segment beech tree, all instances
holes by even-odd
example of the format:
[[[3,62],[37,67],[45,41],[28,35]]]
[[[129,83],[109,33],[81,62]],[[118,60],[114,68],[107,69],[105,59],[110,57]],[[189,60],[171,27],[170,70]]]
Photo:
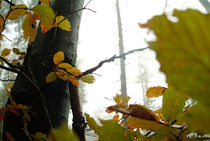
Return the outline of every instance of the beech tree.
[[[31,139],[27,136],[27,132],[34,135],[37,132],[41,132],[45,134],[49,134],[51,128],[60,126],[64,122],[68,122],[69,109],[71,107],[73,114],[73,128],[79,136],[81,140],[85,140],[84,133],[85,122],[80,109],[80,103],[79,103],[77,86],[72,85],[69,81],[65,81],[58,79],[51,83],[46,83],[45,79],[47,75],[54,68],[53,56],[56,52],[61,51],[65,52],[65,57],[64,61],[74,66],[76,62],[76,56],[79,26],[80,24],[81,15],[83,8],[84,0],[57,0],[51,1],[51,6],[55,13],[49,9],[46,3],[50,2],[42,0],[39,4],[32,9],[32,12],[23,5],[12,9],[9,15],[4,19],[4,23],[11,18],[12,12],[18,12],[18,10],[23,10],[22,15],[27,14],[23,24],[23,29],[25,24],[29,24],[24,31],[29,33],[29,43],[27,49],[27,53],[25,57],[23,65],[20,67],[7,63],[11,67],[11,71],[16,72],[18,75],[11,91],[11,97],[6,104],[12,104],[13,100],[17,103],[31,107],[29,115],[30,115],[30,124],[27,125],[27,131],[25,129],[24,121],[26,114],[22,113],[18,116],[13,113],[8,112],[5,114],[3,134],[3,140],[8,140],[8,136],[4,136],[8,133],[12,135],[17,140],[22,140],[26,141]],[[71,23],[71,30],[66,31],[57,27],[51,28],[47,25],[48,20],[54,20],[54,15],[59,16],[65,16]],[[36,22],[30,21],[33,18],[37,18],[36,16],[40,18],[42,28],[39,28],[35,38],[32,32],[35,32]],[[6,1],[11,7],[15,6],[12,2]],[[43,30],[48,30],[47,28],[51,29],[47,33]],[[27,36],[25,32],[23,37]],[[65,18],[61,22],[64,22]]]

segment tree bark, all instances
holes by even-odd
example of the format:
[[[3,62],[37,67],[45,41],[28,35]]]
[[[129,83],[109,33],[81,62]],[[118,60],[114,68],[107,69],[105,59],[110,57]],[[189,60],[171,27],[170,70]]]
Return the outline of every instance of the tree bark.
[[[46,84],[45,79],[47,74],[52,71],[48,68],[54,68],[52,56],[58,51],[63,51],[65,54],[65,59],[64,61],[69,63],[74,66],[76,61],[78,35],[81,16],[81,11],[75,13],[71,15],[74,11],[82,8],[85,0],[53,0],[52,3],[52,7],[57,15],[62,15],[69,18],[68,19],[71,23],[72,28],[71,32],[64,31],[58,28],[54,28],[47,32],[43,34],[40,33],[40,28],[37,34],[36,38],[33,44],[27,48],[27,54],[24,60],[24,65],[29,67],[23,67],[21,71],[29,77],[33,82],[32,84],[23,74],[19,74],[12,89],[11,93],[14,101],[19,104],[27,105],[31,107],[31,111],[36,114],[30,113],[31,120],[27,127],[30,134],[34,134],[37,132],[41,132],[47,134],[50,132],[51,128],[60,126],[64,122],[68,123],[68,118],[70,107],[70,97],[78,97],[77,88],[72,85],[67,81],[64,81],[59,78],[52,83]],[[4,141],[8,140],[4,133],[8,132],[18,141],[25,141],[29,140],[29,139],[23,129],[23,113],[21,116],[17,116],[9,112],[8,111],[5,115],[3,137]],[[84,136],[84,132],[77,132],[81,140],[85,140]],[[79,115],[77,112],[76,117],[82,119],[82,114],[80,110],[80,103],[76,103],[79,104]],[[84,131],[84,121],[78,123]],[[8,104],[12,103],[9,99]],[[74,113],[74,120],[76,121]],[[75,128],[77,126],[72,126]]]

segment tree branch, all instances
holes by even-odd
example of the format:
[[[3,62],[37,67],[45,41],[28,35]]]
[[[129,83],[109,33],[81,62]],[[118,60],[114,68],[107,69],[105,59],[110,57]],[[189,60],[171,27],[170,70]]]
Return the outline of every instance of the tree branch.
[[[101,67],[102,67],[103,64],[106,63],[112,62],[116,60],[114,59],[118,59],[122,57],[123,57],[123,58],[128,55],[139,51],[142,51],[148,48],[149,47],[144,47],[146,48],[142,48],[131,50],[125,53],[118,56],[114,55],[114,56],[108,59],[102,61],[96,66],[90,69],[89,69],[82,73],[82,75],[77,76],[77,79],[81,78],[81,77],[92,73]]]
[[[3,0],[6,2],[9,4],[11,5],[9,6],[13,6],[16,5],[8,0]]]

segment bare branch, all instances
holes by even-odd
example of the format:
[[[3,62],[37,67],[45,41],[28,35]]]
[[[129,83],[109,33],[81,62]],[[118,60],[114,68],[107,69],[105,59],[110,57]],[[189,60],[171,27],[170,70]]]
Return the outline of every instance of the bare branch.
[[[14,6],[15,4],[8,0],[3,0],[6,2],[9,4],[11,5],[9,6]]]
[[[148,48],[147,46],[146,48],[142,48],[131,50],[125,53],[118,56],[114,55],[114,56],[108,59],[102,61],[96,66],[90,69],[89,69],[82,73],[82,75],[77,76],[77,79],[81,78],[81,77],[92,73],[101,67],[102,67],[103,64],[106,63],[112,62],[116,60],[114,59],[120,59],[118,58],[124,57],[130,54],[140,51],[142,51]]]

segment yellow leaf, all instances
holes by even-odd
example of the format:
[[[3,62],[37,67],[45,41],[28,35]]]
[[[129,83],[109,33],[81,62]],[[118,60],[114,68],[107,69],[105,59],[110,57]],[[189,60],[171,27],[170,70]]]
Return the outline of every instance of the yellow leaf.
[[[87,83],[90,84],[94,83],[95,79],[93,75],[88,75],[81,77],[81,79],[82,81]]]
[[[66,69],[73,68],[71,67],[73,66],[68,63],[61,63],[57,65],[59,66],[57,67]]]
[[[12,88],[13,86],[14,85],[10,83],[6,85],[6,88]]]
[[[23,23],[22,26],[24,37],[26,40],[29,38],[29,41],[32,42],[33,42],[36,34],[36,19],[37,19],[36,15],[32,15],[30,12],[25,18]]]
[[[139,128],[147,130],[156,130],[162,127],[163,127],[163,125],[155,121],[148,120],[142,119],[131,117],[129,118],[128,119],[128,123],[127,121],[128,127],[133,128]]]
[[[80,70],[78,68],[74,67],[70,68],[66,70],[71,74],[75,76],[78,76],[82,74]]]
[[[11,50],[11,49],[6,48],[4,49],[3,50],[1,54],[1,56],[8,56],[10,54]]]
[[[60,62],[64,60],[64,55],[63,51],[59,51],[54,55],[53,60],[55,65],[59,64]]]
[[[63,30],[70,31],[71,31],[71,25],[68,19],[67,19],[63,16],[57,16],[56,18],[56,22],[57,26]]]
[[[67,73],[63,70],[60,70],[55,73],[60,77],[58,78],[60,78],[65,81],[69,79],[69,77]]]
[[[122,95],[116,94],[117,95],[113,98],[115,102],[119,105],[121,104],[122,100]]]
[[[8,19],[13,20],[15,20],[19,18],[17,17],[23,16],[27,14],[27,10],[28,10],[26,5],[22,4],[18,5],[12,6],[11,11],[8,12],[7,15],[9,14]]]
[[[44,4],[50,5],[48,4],[50,4],[50,0],[39,0]]]
[[[34,136],[34,138],[41,141],[42,140],[46,140],[47,138],[46,134],[40,132],[36,132]]]
[[[57,77],[57,74],[55,72],[51,72],[47,75],[46,79],[46,83],[49,83],[55,81]]]
[[[32,9],[35,15],[36,15],[40,18],[39,19],[44,26],[47,27],[51,27],[53,23],[53,21],[55,17],[54,11],[47,5],[37,5],[32,8]]]
[[[79,86],[79,82],[78,79],[71,75],[70,75],[68,79],[74,86]]]
[[[129,95],[128,97],[127,95],[122,102],[121,104],[127,104],[130,99]]]
[[[151,87],[147,90],[146,95],[148,98],[157,97],[163,95],[163,93],[164,93],[166,88],[164,87],[158,86],[156,87]]]

